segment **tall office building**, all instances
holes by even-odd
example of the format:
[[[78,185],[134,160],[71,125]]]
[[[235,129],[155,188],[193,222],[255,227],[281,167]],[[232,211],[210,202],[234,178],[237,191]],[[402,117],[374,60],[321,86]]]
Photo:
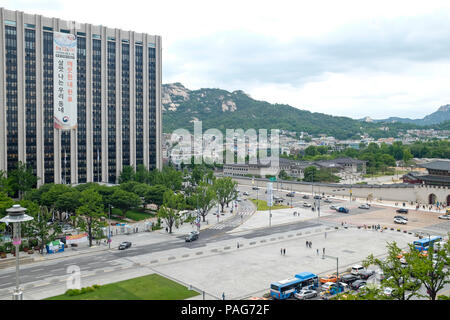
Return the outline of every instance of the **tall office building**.
[[[23,13],[0,8],[0,170],[13,170],[20,161],[31,166],[40,179],[38,183],[71,183],[100,182],[115,183],[124,165],[136,166],[142,164],[150,169],[162,167],[161,144],[162,129],[161,112],[161,37],[151,35]]]

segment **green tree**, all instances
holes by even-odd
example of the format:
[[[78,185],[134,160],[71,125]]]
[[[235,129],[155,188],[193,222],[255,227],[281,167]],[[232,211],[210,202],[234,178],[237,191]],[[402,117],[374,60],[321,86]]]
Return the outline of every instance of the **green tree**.
[[[410,252],[406,257],[406,261],[413,266],[413,270],[414,276],[426,287],[428,296],[432,300],[436,300],[438,292],[444,288],[446,284],[450,283],[450,272],[447,265],[450,261],[450,242],[448,241],[442,246],[429,246],[428,254],[425,258],[419,251],[415,249],[413,245],[410,245]]]
[[[363,266],[376,265],[381,269],[385,276],[385,280],[383,280],[382,287],[389,287],[393,289],[392,298],[398,300],[409,300],[417,295],[417,292],[420,288],[420,283],[411,276],[414,272],[412,264],[403,265],[398,257],[402,255],[402,249],[398,247],[396,243],[392,242],[387,244],[388,255],[387,255],[386,259],[382,260],[373,256],[373,254],[369,255],[363,262]]]
[[[193,194],[191,202],[199,210],[199,214],[203,217],[203,222],[205,222],[205,218],[209,211],[214,207],[216,198],[216,194],[213,186],[205,184],[200,184],[197,188],[195,193]]]
[[[147,203],[152,203],[158,205],[156,206],[161,206],[163,203],[163,199],[164,193],[168,190],[165,186],[161,185],[156,185],[154,186],[150,186],[144,196],[146,204]]]
[[[120,173],[119,178],[119,184],[121,184],[125,182],[133,181],[135,178],[135,172],[133,167],[131,166],[123,166],[122,172]]]
[[[120,209],[122,212],[122,218],[126,216],[127,211],[133,208],[136,208],[140,206],[142,202],[139,196],[134,193],[125,191],[125,190],[120,189],[116,189],[111,198],[111,204],[116,208]]]
[[[314,166],[309,166],[304,169],[304,176],[303,180],[307,182],[314,182],[317,177],[317,171],[318,171],[316,167]]]
[[[100,194],[95,191],[89,189],[82,192],[80,196],[80,205],[77,209],[76,212],[80,219],[79,219],[78,223],[81,229],[88,233],[89,241],[89,246],[92,246],[93,232],[97,229],[100,224],[100,218],[105,216],[103,204],[103,200]]]
[[[8,174],[8,178],[9,184],[14,193],[18,193],[20,201],[23,197],[24,192],[31,190],[36,184],[38,180],[38,177],[34,175],[31,166],[28,166],[19,161],[16,169],[11,170]]]
[[[181,220],[181,218],[178,211],[183,209],[185,204],[183,196],[175,194],[172,190],[168,190],[164,193],[163,200],[163,205],[159,208],[158,213],[158,218],[163,219],[167,225],[169,233],[173,233],[172,232],[173,225],[178,226]]]
[[[236,188],[238,184],[229,177],[224,177],[222,178],[217,178],[214,182],[213,187],[214,185],[214,191],[216,195],[216,198],[218,202],[221,206],[221,212],[223,212],[225,204],[228,206],[229,202],[236,199],[237,197],[237,192]]]
[[[2,217],[6,215],[6,210],[10,208],[11,208],[14,203],[13,199],[12,199],[5,194],[4,192],[0,192],[0,214]]]
[[[6,193],[4,194],[10,195],[13,191],[11,187],[5,171],[0,170],[0,188],[1,192]]]
[[[32,229],[33,236],[37,238],[41,254],[45,246],[48,242],[52,241],[57,233],[53,232],[52,234],[52,227],[46,223],[52,218],[52,212],[45,206],[39,206],[39,210],[37,215],[34,220],[30,221]]]
[[[150,174],[148,170],[143,164],[138,164],[137,167],[135,175],[134,180],[140,183],[150,184]]]

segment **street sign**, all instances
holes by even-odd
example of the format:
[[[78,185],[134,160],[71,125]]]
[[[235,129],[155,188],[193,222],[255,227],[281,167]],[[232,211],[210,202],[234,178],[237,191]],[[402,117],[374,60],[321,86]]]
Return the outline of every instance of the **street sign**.
[[[270,177],[269,180],[272,181],[276,181],[276,177]]]

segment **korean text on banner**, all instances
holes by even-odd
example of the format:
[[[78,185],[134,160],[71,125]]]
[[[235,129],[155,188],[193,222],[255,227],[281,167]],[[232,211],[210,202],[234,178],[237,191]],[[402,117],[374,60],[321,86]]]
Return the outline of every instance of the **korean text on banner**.
[[[77,41],[75,35],[63,33],[54,32],[53,47],[54,93],[54,128],[65,130],[75,129],[77,126]]]

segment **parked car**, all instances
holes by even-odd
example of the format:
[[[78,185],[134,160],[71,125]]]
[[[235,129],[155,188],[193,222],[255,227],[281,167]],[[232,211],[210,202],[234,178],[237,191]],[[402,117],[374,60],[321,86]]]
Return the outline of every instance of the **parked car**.
[[[349,209],[348,209],[344,207],[339,207],[337,211],[340,212],[345,213],[349,213]]]
[[[310,204],[306,202],[304,202],[303,205],[303,207],[311,207],[311,204]]]
[[[336,283],[330,287],[328,291],[331,295],[334,295],[343,292],[348,291],[348,285],[345,283]]]
[[[309,199],[309,196],[307,195],[305,195],[301,198],[305,199]]]
[[[327,275],[323,277],[322,277],[319,279],[320,283],[333,282],[337,282],[337,276],[335,275]]]
[[[402,219],[408,221],[408,218],[407,218],[403,216],[395,216],[394,219]]]
[[[450,214],[444,214],[446,215],[442,215],[437,218],[441,219],[450,220]]]
[[[259,187],[254,186],[253,188],[252,186],[252,190],[259,190]]]
[[[197,240],[199,236],[199,233],[195,231],[192,231],[191,233],[186,236],[185,241],[186,242],[191,242]]]
[[[295,292],[294,297],[300,300],[311,299],[309,298],[317,297],[318,294],[317,291],[309,289],[303,289],[296,293]]]
[[[365,270],[365,268],[361,265],[354,265],[351,270],[351,274],[358,275],[359,275],[360,272]]]
[[[243,192],[244,197],[245,196],[249,196],[249,193],[247,192]]]
[[[407,214],[408,213],[408,209],[402,208],[398,209],[395,211],[398,213],[402,213]]]
[[[357,290],[366,285],[367,282],[364,280],[357,280],[355,281],[350,285],[353,290]]]
[[[325,203],[332,203],[332,200],[331,200],[327,198],[327,199],[324,200]]]
[[[131,247],[132,243],[130,242],[122,242],[121,244],[120,242],[118,249],[120,250],[124,250]]]
[[[362,279],[366,280],[374,275],[375,275],[375,271],[373,270],[363,270],[359,272],[358,277],[359,275],[360,279]]]
[[[341,275],[340,282],[342,282],[348,284],[350,284],[355,281],[360,279],[359,278],[357,275],[351,274],[346,274],[342,276]]]
[[[334,282],[327,282],[323,284],[322,284],[320,288],[325,291],[329,290],[331,286],[335,284]]]
[[[392,288],[388,287],[384,288],[384,292],[383,290],[384,295],[389,296],[391,296],[394,292],[394,290]]]
[[[321,196],[317,195],[313,197],[315,198],[313,199],[318,199],[318,200],[322,199]]]
[[[407,221],[403,219],[395,218],[394,219],[394,223],[401,224],[407,224]]]
[[[294,192],[289,192],[291,193],[287,193],[286,196],[289,197],[294,197],[295,196]]]
[[[364,209],[370,209],[370,205],[366,204],[363,204],[361,205],[357,208]]]

